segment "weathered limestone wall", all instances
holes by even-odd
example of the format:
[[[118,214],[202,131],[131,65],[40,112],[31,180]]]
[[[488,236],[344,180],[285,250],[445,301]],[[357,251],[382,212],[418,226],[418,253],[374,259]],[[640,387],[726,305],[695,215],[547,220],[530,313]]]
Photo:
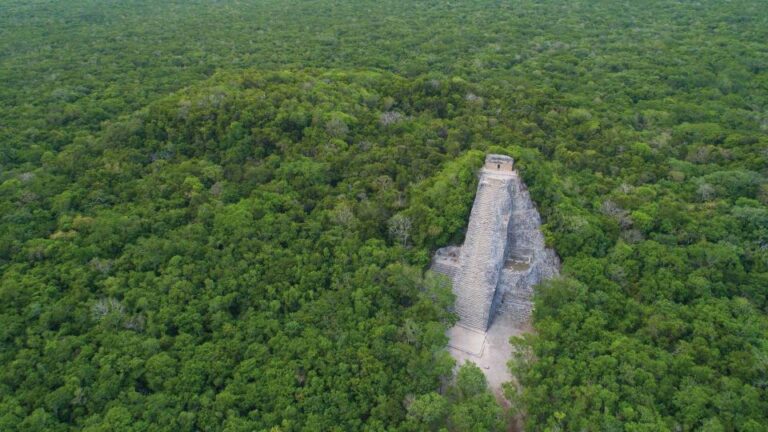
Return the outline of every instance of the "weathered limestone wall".
[[[461,248],[454,246],[450,246],[438,250],[432,261],[431,270],[446,275],[452,280],[458,271],[459,265],[459,255],[461,251]]]
[[[458,266],[453,265],[444,262],[434,261],[431,268],[434,271],[445,275],[452,279],[453,279],[458,271]]]
[[[502,295],[499,313],[510,313],[514,320],[519,323],[529,322],[532,310],[533,287],[542,280],[556,276],[558,272],[559,263],[556,255],[553,250],[545,248],[545,242],[541,229],[541,219],[523,182],[516,176],[510,191],[513,203],[508,233],[509,256],[498,288]]]
[[[514,173],[492,174],[486,169],[482,169],[478,190],[471,214],[469,226],[459,259],[460,265],[454,280],[454,291],[456,295],[455,307],[461,322],[465,326],[483,331],[487,329],[492,316],[492,304],[506,255],[508,214],[511,204],[510,196],[508,192],[510,177]]]
[[[480,173],[478,189],[471,213],[464,245],[460,248],[454,246],[438,250],[431,268],[452,278],[454,292],[456,296],[455,308],[462,326],[485,332],[498,312],[513,314],[513,320],[520,323],[529,321],[532,308],[533,286],[543,279],[556,276],[559,264],[555,252],[545,248],[544,238],[540,229],[540,217],[531,200],[528,191],[514,168],[512,158],[500,155],[488,155],[484,166]]]

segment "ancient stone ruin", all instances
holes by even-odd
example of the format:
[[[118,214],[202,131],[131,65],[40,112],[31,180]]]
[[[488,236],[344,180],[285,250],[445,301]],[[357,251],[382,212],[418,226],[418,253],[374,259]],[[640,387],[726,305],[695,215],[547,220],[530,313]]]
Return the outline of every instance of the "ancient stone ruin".
[[[511,157],[491,154],[486,157],[485,165],[480,172],[479,184],[463,246],[451,246],[438,250],[433,260],[432,270],[446,275],[451,278],[456,299],[455,309],[460,318],[459,325],[484,333],[490,326],[498,313],[510,313],[515,322],[526,323],[531,315],[533,288],[541,279],[552,277],[558,273],[558,262],[554,251],[546,248],[540,228],[540,217],[530,198],[528,191],[514,168],[514,162]]]
[[[502,383],[512,380],[507,365],[513,351],[508,338],[526,331],[532,309],[533,288],[540,280],[557,275],[559,263],[553,250],[545,248],[544,238],[540,230],[541,221],[527,190],[514,167],[513,158],[501,155],[488,155],[484,166],[480,172],[479,183],[463,246],[450,246],[438,250],[430,268],[449,277],[456,297],[455,309],[460,319],[459,323],[448,331],[450,354],[459,362],[472,361],[483,369],[492,390],[503,401]]]

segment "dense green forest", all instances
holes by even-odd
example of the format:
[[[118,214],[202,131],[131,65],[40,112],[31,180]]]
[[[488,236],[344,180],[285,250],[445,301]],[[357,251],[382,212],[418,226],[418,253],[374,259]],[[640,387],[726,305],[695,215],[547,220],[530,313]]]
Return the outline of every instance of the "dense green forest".
[[[765,431],[768,424],[768,9],[761,0],[703,1],[419,1],[245,0],[191,1],[0,0],[0,431],[505,431],[512,415],[519,412],[530,431]],[[532,334],[515,340],[518,355],[510,367],[523,386],[506,389],[514,408],[507,414],[494,401],[477,366],[462,366],[454,380],[444,332],[454,321],[450,289],[425,269],[435,248],[461,242],[484,154],[491,151],[513,156],[543,217],[546,239],[562,258],[562,278],[538,287]]]

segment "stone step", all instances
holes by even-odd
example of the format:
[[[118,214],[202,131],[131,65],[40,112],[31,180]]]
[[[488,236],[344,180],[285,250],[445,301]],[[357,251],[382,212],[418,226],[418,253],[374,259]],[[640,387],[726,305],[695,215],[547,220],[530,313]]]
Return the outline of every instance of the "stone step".
[[[483,172],[470,216],[470,222],[462,251],[461,267],[456,275],[454,289],[457,295],[456,310],[460,317],[463,325],[484,330],[488,323],[490,304],[493,298],[496,282],[493,273],[488,273],[489,269],[496,267],[496,263],[492,263],[491,248],[494,241],[504,241],[497,236],[501,215],[499,203],[507,197],[511,175],[488,175]]]
[[[433,262],[433,270],[451,276],[456,300],[454,309],[460,318],[460,325],[484,332],[496,307],[500,310],[512,310],[516,320],[524,321],[529,317],[532,309],[533,285],[546,275],[557,274],[557,269],[552,267],[554,260],[542,260],[546,255],[543,236],[540,230],[541,220],[528,191],[516,172],[482,169],[480,175],[480,180],[471,212],[464,243],[459,252],[458,263],[452,266],[438,261]],[[511,250],[532,258],[531,262],[524,270],[516,268],[512,270],[504,267]],[[501,301],[495,296],[498,289],[504,289]]]

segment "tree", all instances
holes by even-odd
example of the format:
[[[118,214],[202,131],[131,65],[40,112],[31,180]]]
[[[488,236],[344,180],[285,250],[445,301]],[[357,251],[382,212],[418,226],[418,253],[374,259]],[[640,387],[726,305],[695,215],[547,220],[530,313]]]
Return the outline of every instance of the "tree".
[[[411,218],[400,213],[392,217],[388,222],[389,233],[391,237],[401,244],[402,247],[406,247],[412,226]]]

